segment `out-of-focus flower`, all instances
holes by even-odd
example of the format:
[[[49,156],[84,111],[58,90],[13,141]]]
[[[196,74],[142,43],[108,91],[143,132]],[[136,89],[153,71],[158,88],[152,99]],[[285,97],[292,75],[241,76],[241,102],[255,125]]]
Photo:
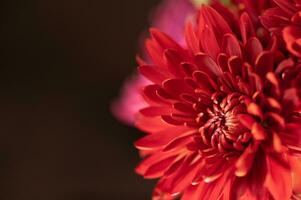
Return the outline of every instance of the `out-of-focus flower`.
[[[263,25],[272,32],[278,35],[282,36],[286,44],[287,49],[293,54],[301,59],[301,0],[274,0],[276,6],[265,11],[261,18]]]
[[[132,76],[131,78],[127,80],[122,89],[121,97],[112,104],[112,108],[111,108],[114,115],[121,121],[127,124],[132,125],[135,120],[135,116],[138,111],[142,108],[146,107],[147,105],[140,93],[141,88],[142,88],[150,82],[142,76]]]
[[[148,135],[134,143],[136,147],[142,151],[145,158],[135,171],[147,178],[160,178],[153,195],[153,199],[162,200],[174,199],[180,196],[182,200],[281,200],[298,199],[297,194],[301,192],[301,167],[299,158],[301,154],[301,65],[291,57],[281,53],[278,49],[278,37],[272,37],[264,44],[257,38],[252,21],[247,13],[243,13],[237,21],[228,22],[228,13],[224,9],[216,10],[207,6],[202,6],[199,11],[199,17],[195,23],[188,23],[185,31],[186,45],[181,45],[167,35],[156,29],[151,29],[151,38],[146,41],[146,49],[152,64],[144,64],[139,67],[139,72],[147,78],[153,84],[148,84],[143,90],[143,96],[148,106],[140,111],[136,121],[136,126]],[[239,31],[234,31],[232,27],[239,27]]]
[[[185,22],[190,19],[194,18],[196,14],[197,10],[195,6],[191,0],[165,0],[156,8],[152,14],[151,21],[151,25],[159,29],[169,35],[175,40],[179,43],[183,45],[185,44],[184,33],[184,28]],[[143,77],[139,75],[134,75],[131,79],[127,80],[122,90],[120,98],[112,104],[112,111],[115,116],[120,120],[125,123],[129,125],[133,125],[136,113],[142,108],[145,107],[145,103],[142,98],[139,89],[148,84],[148,81]],[[148,58],[144,58],[145,62],[151,62]],[[143,49],[142,51],[142,55],[145,54]],[[199,0],[198,3],[202,3]]]

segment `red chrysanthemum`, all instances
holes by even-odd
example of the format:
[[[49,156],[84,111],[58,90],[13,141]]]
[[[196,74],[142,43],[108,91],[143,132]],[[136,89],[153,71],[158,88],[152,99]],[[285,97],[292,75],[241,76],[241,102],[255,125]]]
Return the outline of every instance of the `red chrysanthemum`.
[[[215,9],[202,5],[197,23],[188,23],[185,35],[186,43],[185,48],[177,43],[167,35],[155,29],[151,29],[151,38],[146,41],[146,47],[153,64],[146,64],[139,67],[139,72],[153,83],[143,88],[143,95],[149,106],[141,111],[136,123],[137,127],[149,134],[134,144],[145,158],[135,171],[147,178],[160,178],[153,195],[153,199],[162,200],[174,199],[180,196],[184,200],[216,200],[220,199],[229,200],[243,199],[266,200],[281,200],[298,199],[297,193],[301,193],[301,170],[299,157],[301,153],[301,111],[300,90],[301,78],[300,63],[279,51],[277,37],[273,37],[263,45],[256,35],[256,31],[248,14],[243,13],[238,21],[227,22]],[[239,31],[234,31],[232,27],[239,27]],[[224,17],[229,14],[221,13]]]
[[[301,59],[301,0],[274,0],[276,6],[267,10],[261,18],[263,25],[272,32],[282,36],[286,44],[287,49],[293,54]]]

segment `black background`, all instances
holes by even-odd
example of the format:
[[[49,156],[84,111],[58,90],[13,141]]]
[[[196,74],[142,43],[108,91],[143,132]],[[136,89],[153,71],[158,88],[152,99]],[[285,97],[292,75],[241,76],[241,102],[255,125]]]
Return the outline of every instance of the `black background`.
[[[110,102],[117,96],[123,81],[135,68],[134,56],[137,50],[137,39],[142,30],[147,28],[149,10],[160,1],[158,0],[2,0],[0,4],[0,200],[94,200],[129,199],[134,200],[150,199],[153,182],[144,180],[132,171],[140,159],[132,144],[135,140],[143,135],[134,129],[122,125],[111,116],[109,109]]]

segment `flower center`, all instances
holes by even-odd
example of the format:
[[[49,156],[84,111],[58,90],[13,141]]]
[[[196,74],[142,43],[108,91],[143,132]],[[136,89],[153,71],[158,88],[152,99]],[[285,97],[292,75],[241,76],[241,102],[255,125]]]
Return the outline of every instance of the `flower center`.
[[[207,109],[208,120],[200,129],[201,136],[204,143],[216,149],[221,152],[238,151],[243,151],[246,147],[251,139],[251,135],[245,127],[239,122],[238,115],[246,112],[246,107],[242,100],[241,94],[237,93],[233,93],[224,97],[221,95],[215,95],[212,97],[213,103],[214,103],[212,107]]]

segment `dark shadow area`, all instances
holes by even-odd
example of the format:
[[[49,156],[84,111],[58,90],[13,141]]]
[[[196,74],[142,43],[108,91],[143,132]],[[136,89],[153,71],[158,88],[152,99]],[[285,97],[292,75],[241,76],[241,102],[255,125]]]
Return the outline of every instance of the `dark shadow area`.
[[[119,200],[124,199],[137,200],[150,199],[153,182],[144,180],[133,172],[140,159],[132,143],[143,134],[134,129],[122,125],[111,116],[109,109],[110,102],[116,97],[124,79],[135,69],[136,64],[134,58],[137,48],[137,39],[142,30],[147,27],[147,17],[150,10],[159,0],[123,0],[107,1],[91,0],[87,1],[71,0],[5,0],[0,3],[0,160],[0,199],[7,200]]]

